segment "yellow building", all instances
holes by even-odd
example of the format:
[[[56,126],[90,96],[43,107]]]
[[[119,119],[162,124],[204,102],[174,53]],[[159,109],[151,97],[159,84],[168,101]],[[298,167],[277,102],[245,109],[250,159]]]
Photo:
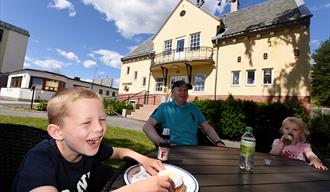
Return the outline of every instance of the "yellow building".
[[[309,29],[311,14],[305,5],[296,0],[272,0],[243,9],[239,9],[239,0],[231,0],[231,12],[217,17],[210,14],[188,0],[181,0],[157,33],[123,58],[120,78],[119,93],[120,97],[130,97],[131,102],[140,103],[157,104],[166,101],[170,92],[171,84],[176,80],[182,79],[193,84],[193,89],[189,91],[190,101],[195,98],[204,99],[224,99],[231,95],[235,98],[250,99],[257,101],[298,100],[309,104],[310,86],[310,50],[309,46],[310,36]]]

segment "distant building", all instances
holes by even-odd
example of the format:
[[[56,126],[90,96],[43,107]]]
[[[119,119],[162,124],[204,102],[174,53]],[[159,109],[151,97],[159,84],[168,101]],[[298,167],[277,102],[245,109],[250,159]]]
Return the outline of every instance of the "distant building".
[[[112,87],[113,83],[113,78],[100,78],[96,79],[93,79],[93,82],[96,84],[107,86]]]
[[[51,72],[32,69],[24,69],[8,73],[8,81],[6,87],[1,88],[0,95],[1,98],[15,100],[31,100],[34,87],[35,89],[34,99],[38,101],[43,100],[47,100],[59,90],[66,88],[78,86],[88,88],[93,90],[104,98],[115,98],[118,94],[118,89],[110,86],[101,85],[90,82],[82,81],[78,77],[72,78],[67,77],[63,75]]]
[[[30,36],[28,31],[24,29],[15,26],[0,20],[0,73],[3,73],[10,72],[18,70],[23,69],[24,62],[29,36]]]
[[[184,80],[193,84],[193,89],[189,91],[190,101],[195,98],[204,99],[222,99],[232,96],[236,98],[270,102],[274,101],[297,100],[303,103],[309,103],[310,91],[310,49],[309,45],[310,39],[310,19],[312,15],[301,0],[271,0],[243,9],[239,9],[239,0],[231,0],[231,12],[217,17],[210,14],[195,4],[196,1],[181,0],[156,34],[122,58],[122,64],[120,77],[119,94],[122,98],[139,93],[143,90],[148,91],[150,95],[156,98],[156,105],[165,101],[169,96],[172,83],[177,80]]]

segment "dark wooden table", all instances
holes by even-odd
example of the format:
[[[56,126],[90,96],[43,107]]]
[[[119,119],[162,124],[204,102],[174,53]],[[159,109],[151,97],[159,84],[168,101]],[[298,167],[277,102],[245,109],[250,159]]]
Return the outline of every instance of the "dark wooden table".
[[[255,168],[253,174],[241,173],[239,169],[239,149],[222,147],[204,146],[178,146],[170,149],[169,164],[175,165],[184,169],[191,173],[198,181],[200,188],[199,192],[235,192],[239,191],[264,192],[273,191],[280,192],[284,191],[293,192],[330,192],[330,171],[320,171],[308,165],[308,162],[299,161],[257,152],[255,155]],[[117,178],[112,187],[113,190],[125,184],[122,173]],[[152,157],[156,157],[156,151],[152,151],[146,155]],[[265,165],[265,159],[271,159],[271,165]]]

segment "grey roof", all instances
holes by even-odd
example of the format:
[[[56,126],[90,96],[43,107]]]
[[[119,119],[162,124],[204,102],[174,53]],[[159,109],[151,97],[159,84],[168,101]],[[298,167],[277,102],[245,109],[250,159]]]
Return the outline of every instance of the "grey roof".
[[[4,28],[6,28],[10,30],[12,30],[27,36],[29,37],[30,35],[28,31],[19,27],[13,25],[0,20],[0,26]]]
[[[224,22],[226,29],[223,33],[218,34],[212,39],[220,39],[225,38],[231,36],[241,35],[245,33],[250,32],[261,30],[276,26],[290,22],[296,21],[303,18],[310,18],[312,15],[308,9],[304,4],[298,6],[296,2],[297,0],[271,0],[248,8],[229,13],[225,15],[218,17]]]
[[[153,36],[152,36],[136,48],[130,52],[124,57],[121,59],[123,60],[139,56],[147,55],[148,54],[152,51],[153,51],[153,44],[152,39],[153,41]]]

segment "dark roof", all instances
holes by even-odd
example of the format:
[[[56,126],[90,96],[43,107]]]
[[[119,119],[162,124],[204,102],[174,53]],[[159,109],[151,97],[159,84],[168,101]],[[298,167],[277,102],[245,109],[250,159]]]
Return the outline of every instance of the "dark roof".
[[[262,30],[272,27],[299,20],[303,18],[309,18],[313,15],[304,4],[298,6],[295,0],[271,0],[238,11],[229,13],[219,17],[223,21],[225,25],[225,32],[217,34],[218,35],[212,39],[220,39],[232,36],[241,35],[245,33],[250,32]]]
[[[152,36],[136,48],[130,52],[124,57],[121,59],[123,60],[139,56],[147,55],[148,54],[152,51],[153,51],[153,44],[152,39],[153,41],[153,36]]]
[[[29,37],[30,35],[28,31],[26,30],[13,25],[0,20],[0,26],[6,28],[10,30],[12,30],[27,36]]]

